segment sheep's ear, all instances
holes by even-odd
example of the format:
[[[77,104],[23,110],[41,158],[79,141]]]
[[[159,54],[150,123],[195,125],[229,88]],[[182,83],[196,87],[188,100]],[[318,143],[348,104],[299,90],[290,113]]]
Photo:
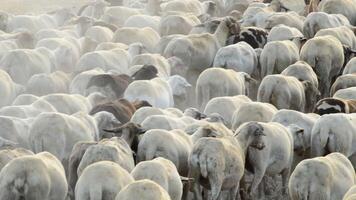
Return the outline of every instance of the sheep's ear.
[[[305,81],[302,81],[302,85],[303,84],[305,88],[308,88],[312,86],[312,82],[307,80],[303,80]]]
[[[148,131],[148,130],[141,127],[138,127],[137,131],[138,130],[137,134],[138,133],[139,135],[143,134]]]
[[[247,82],[258,82],[248,74],[246,73],[245,75],[244,73],[244,77]]]

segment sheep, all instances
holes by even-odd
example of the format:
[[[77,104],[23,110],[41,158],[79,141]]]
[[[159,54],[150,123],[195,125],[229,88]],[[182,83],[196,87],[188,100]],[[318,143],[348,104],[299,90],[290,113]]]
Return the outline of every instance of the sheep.
[[[43,99],[40,99],[26,105],[24,105],[6,106],[0,109],[0,115],[5,116],[11,117],[15,117],[23,119],[35,118],[36,117],[40,114],[44,112],[57,112],[56,108],[53,106],[47,101]]]
[[[215,55],[219,48],[225,45],[226,40],[231,32],[233,33],[238,32],[238,28],[233,19],[229,18],[225,18],[219,25],[217,29],[214,34],[207,33],[201,34],[193,34],[181,37],[178,37],[171,40],[166,47],[162,55],[167,58],[176,56],[182,60],[186,66],[196,69],[200,71],[212,66]]]
[[[232,121],[232,130],[237,130],[239,126],[246,122],[253,121],[265,122],[269,122],[272,117],[277,111],[276,107],[268,103],[254,102],[247,102],[241,104],[238,109],[237,109],[233,112]]]
[[[233,118],[235,111],[239,109],[243,104],[243,103],[247,103],[252,102],[247,96],[243,95],[236,95],[238,96],[234,96],[216,97],[212,98],[206,105],[203,112],[204,113],[208,115],[213,113],[217,113],[220,114],[227,123],[227,127],[232,127],[233,122]]]
[[[229,37],[227,41],[226,40],[226,45],[229,45],[244,41],[245,42],[255,49],[258,48],[263,48],[267,42],[267,37],[269,33],[265,29],[252,26],[248,27],[241,27],[241,29],[237,35],[235,34]]]
[[[113,37],[112,42],[116,42],[123,43],[127,45],[138,42],[142,43],[147,49],[150,52],[154,52],[154,50],[160,38],[159,34],[156,31],[149,27],[140,28],[130,27],[126,27],[119,29],[115,32]]]
[[[79,59],[81,51],[79,44],[76,44],[76,39],[72,38],[46,38],[39,41],[38,41],[35,48],[38,48],[43,47],[48,49],[51,51],[55,58],[55,67],[56,68],[51,71],[59,70],[64,72],[69,73],[73,72],[73,66],[76,65],[76,64]]]
[[[189,173],[189,177],[194,178],[194,186],[193,190],[195,199],[201,199],[200,186],[201,185],[207,189],[210,189],[212,194],[212,199],[218,199],[222,191],[229,190],[230,199],[235,199],[238,194],[239,183],[244,173],[245,157],[249,147],[256,148],[260,150],[264,148],[264,144],[262,142],[262,137],[264,137],[263,128],[259,125],[253,122],[244,124],[240,129],[236,139],[230,136],[221,137],[214,138],[210,137],[198,139],[194,145],[189,157],[189,164],[190,168]]]
[[[127,51],[120,49],[114,49],[110,50],[104,50],[89,52],[80,57],[75,67],[74,71],[77,73],[83,72],[89,70],[99,67],[106,72],[110,70],[114,70],[120,73],[126,74],[128,73],[129,63],[129,55]]]
[[[187,164],[188,160],[188,156],[192,146],[192,142],[188,135],[184,131],[176,129],[171,132],[163,130],[157,129],[151,129],[144,134],[139,143],[138,147],[137,158],[137,162],[145,161],[146,160],[150,160],[156,157],[163,157],[173,162],[181,175],[188,175],[188,166]],[[159,142],[159,140],[163,140]],[[169,144],[167,143],[169,140]]]
[[[59,113],[42,113],[35,118],[29,131],[29,141],[31,149],[36,153],[44,151],[48,151],[57,157],[63,164],[66,170],[67,165],[70,154],[75,143],[79,141],[93,141],[95,137],[89,127],[86,127],[86,124],[81,120],[73,116],[68,115]]]
[[[57,71],[50,74],[40,73],[42,74],[36,74],[31,77],[26,85],[26,89],[25,91],[26,93],[31,94],[38,96],[42,96],[53,93],[68,93],[68,91],[70,79],[68,75],[61,71]]]
[[[356,73],[356,57],[355,57],[351,59],[350,59],[346,65],[344,69],[342,74],[345,75],[345,74],[349,74]]]
[[[36,49],[17,49],[10,51],[1,58],[0,64],[1,68],[9,74],[13,81],[19,84],[25,85],[32,75],[39,73],[45,73],[49,74],[51,72],[55,69],[55,58],[53,53],[49,50],[45,48],[41,47]]]
[[[89,98],[86,98],[80,95],[74,94],[57,93],[53,93],[41,97],[41,100],[44,100],[49,103],[54,107],[57,112],[67,114],[69,115],[81,111],[88,113],[90,110],[92,106],[91,102],[90,102]]]
[[[302,160],[308,158],[310,158],[311,140],[312,129],[317,120],[318,120],[319,116],[314,116],[300,112],[292,110],[281,109],[274,114],[270,121],[279,123],[287,127],[290,126],[295,125],[303,129],[302,139],[301,141],[295,140],[294,141],[294,149],[295,153],[293,158],[294,160],[293,164],[294,163],[292,168],[294,169],[296,164],[297,164]]]
[[[289,195],[292,200],[303,199],[342,199],[345,194],[355,183],[355,174],[354,169],[350,161],[343,155],[339,153],[331,153],[324,157],[318,157],[304,160],[297,165],[295,169],[291,175],[288,187],[289,189]]]
[[[351,88],[342,89],[338,90],[333,96],[334,98],[349,99],[356,99],[356,87],[349,87]]]
[[[274,26],[270,31],[267,37],[267,42],[276,41],[289,40],[300,37],[304,37],[302,33],[296,28],[284,25],[285,24],[279,24],[281,25]]]
[[[296,28],[300,31],[302,31],[303,26],[303,22],[305,21],[304,17],[299,16],[296,12],[290,11],[292,12],[276,12],[267,17],[266,21],[265,22],[265,26],[262,28],[271,29],[276,25],[283,24],[292,27]]]
[[[201,127],[191,135],[189,135],[182,130],[176,129],[169,131],[161,129],[152,129],[146,132],[141,139],[138,146],[137,155],[137,162],[145,161],[146,160],[150,160],[156,157],[163,157],[173,162],[177,168],[179,173],[183,176],[187,176],[189,168],[188,167],[188,158],[194,143],[200,138],[212,135],[232,135],[232,133],[223,132],[213,125],[207,125]]]
[[[356,25],[356,16],[354,12],[354,11],[356,8],[356,4],[354,1],[350,0],[342,0],[338,1],[332,0],[328,0],[324,1],[321,1],[321,3],[319,3],[318,8],[319,11],[331,14],[341,14],[345,16],[350,22],[352,25]]]
[[[243,14],[242,18],[242,22],[241,26],[246,27],[251,26],[255,26],[261,28],[265,28],[266,26],[267,21],[266,23],[267,18],[273,14],[274,13],[273,8],[263,5],[265,4],[253,3],[255,4],[250,4]]]
[[[356,37],[353,32],[349,27],[345,26],[338,26],[340,27],[327,28],[319,30],[315,35],[315,37],[329,35],[331,35],[335,37],[344,45],[353,48],[351,49],[355,49],[356,47]]]
[[[312,130],[311,141],[311,156],[314,157],[319,156],[323,156],[329,153],[334,152],[338,152],[343,154],[351,160],[352,164],[355,169],[355,161],[353,157],[355,153],[353,148],[355,141],[355,130],[354,125],[356,118],[356,114],[335,113],[321,116],[317,121],[314,126]]]
[[[128,86],[133,80],[132,77],[129,76],[125,74],[121,74],[117,75],[113,74],[99,74],[91,77],[89,81],[88,80],[87,89],[88,93],[92,93],[97,92],[102,94],[107,97],[107,100],[109,100],[113,101],[119,98],[122,98],[124,92]]]
[[[162,157],[158,157],[150,161],[144,161],[137,164],[131,173],[132,176],[136,181],[146,179],[152,180],[164,188],[169,194],[172,200],[181,200],[182,196],[183,186],[178,172],[176,167],[173,162]]]
[[[220,48],[216,54],[214,59],[213,66],[216,67],[221,67],[227,69],[232,69],[238,72],[244,72],[254,77],[257,77],[258,69],[257,70],[258,63],[257,56],[254,50],[250,45],[245,42],[240,42],[235,44]]]
[[[89,165],[83,172],[83,173],[79,178],[75,188],[75,193],[76,199],[100,199],[115,200],[116,195],[127,185],[134,182],[134,180],[130,174],[123,168],[119,165],[113,162],[109,161],[102,161]]]
[[[303,33],[306,38],[313,38],[314,36],[319,30],[328,28],[332,28],[342,26],[350,26],[350,23],[346,17],[340,14],[328,14],[324,12],[313,12],[309,14],[308,15],[305,20],[303,26]]]
[[[248,140],[245,135],[241,134],[248,124],[255,124],[264,136],[261,138],[260,143],[264,148],[257,150],[252,148],[248,148],[245,154],[246,156],[246,163],[245,165],[247,170],[253,173],[253,179],[250,187],[248,191],[250,196],[255,193],[262,180],[265,175],[269,175],[272,176],[280,174],[282,175],[282,182],[283,190],[282,188],[283,196],[287,194],[288,181],[291,170],[293,159],[293,148],[295,135],[299,133],[298,129],[293,130],[293,132],[289,129],[278,123],[272,122],[267,123],[259,122],[250,122],[242,125],[236,132],[238,141],[246,147],[246,143],[248,143]],[[280,152],[277,154],[274,152]],[[243,138],[242,140],[239,138]]]
[[[68,181],[68,197],[70,197],[70,199],[75,199],[75,186],[77,182],[78,178],[78,175],[77,170],[81,160],[84,154],[88,148],[89,147],[98,143],[93,141],[89,142],[81,141],[82,142],[77,142],[73,147],[72,151],[69,158],[68,167],[67,179]]]
[[[163,13],[176,12],[180,12],[191,13],[195,15],[196,16],[203,14],[203,8],[201,3],[197,0],[173,0],[165,3],[161,4],[162,10]]]
[[[110,42],[112,39],[114,34],[113,31],[106,27],[100,26],[90,26],[92,27],[88,28],[84,35],[84,37],[86,37],[93,40],[94,41],[99,42],[97,43]]]
[[[174,100],[174,96],[184,97],[186,94],[186,88],[191,86],[184,78],[176,75],[170,77],[167,81],[160,78],[156,78],[149,80],[138,80],[131,83],[126,90],[124,94],[124,98],[128,99],[130,101],[141,100],[145,100],[155,107],[164,108],[173,107],[175,103]]]
[[[194,178],[194,199],[201,199],[200,195],[199,186],[200,184],[210,189],[214,200],[219,198],[220,194],[223,190],[229,190],[230,199],[234,199],[238,194],[239,183],[243,175],[244,169],[244,159],[242,150],[235,138],[202,138],[197,141],[192,150],[189,157],[189,176]]]
[[[321,97],[323,98],[328,96],[330,88],[333,82],[332,82],[341,72],[344,61],[344,52],[343,47],[340,41],[333,36],[323,36],[315,37],[309,40],[305,43],[301,49],[300,54],[301,60],[305,61],[313,68],[320,80],[319,85],[319,89],[321,93]]]
[[[184,113],[179,110],[174,109],[173,112],[171,109],[167,108],[168,109],[163,109],[151,107],[142,107],[138,109],[137,109],[130,119],[131,122],[138,124],[142,124],[143,121],[148,117],[154,115],[165,115],[175,117],[182,117]],[[178,111],[179,113],[178,115],[175,111]]]
[[[200,106],[200,110],[203,110],[210,99],[221,96],[228,96],[243,95],[248,94],[248,83],[254,80],[247,73],[243,72],[236,72],[230,69],[216,68],[210,68],[203,71],[199,76],[197,81],[195,90],[197,98],[196,99],[197,104]],[[219,79],[215,79],[212,77],[220,77]]]
[[[34,153],[26,149],[22,148],[15,148],[13,149],[6,149],[0,150],[0,171],[11,161],[16,158],[29,155],[34,155]]]
[[[110,140],[106,139],[102,140],[97,144],[88,147],[83,156],[78,166],[77,173],[79,178],[83,172],[84,173],[85,168],[89,166],[94,163],[105,160],[114,162],[120,165],[124,169],[129,172],[133,171],[134,165],[134,160],[132,152],[130,148],[131,142],[129,145],[124,139],[118,138],[111,138]]]
[[[0,172],[0,199],[17,199],[21,198],[30,199],[52,199],[65,200],[66,198],[68,187],[63,166],[55,156],[47,152],[42,152],[35,155],[22,156],[14,159],[7,164]],[[11,190],[7,189],[9,188],[14,188]]]
[[[257,100],[261,102],[265,102],[273,104],[276,108],[281,109],[290,109],[302,111],[308,111],[311,109],[310,106],[314,105],[315,97],[318,93],[318,91],[311,82],[307,81],[300,82],[299,80],[294,77],[290,76],[278,75],[267,75],[262,81],[258,90]]]
[[[281,73],[285,68],[299,60],[299,52],[298,48],[293,42],[289,41],[271,41],[273,42],[268,42],[263,49],[260,57],[261,73],[261,78],[262,78],[268,75]]]
[[[356,111],[356,101],[352,99],[348,99],[330,98],[325,98],[320,100],[319,100],[315,106],[314,111],[314,113],[321,115],[333,113],[355,113]]]
[[[161,186],[154,182],[146,179],[143,180],[137,181],[136,181],[128,185],[121,190],[116,197],[115,200],[134,200],[142,198],[142,199],[149,200],[171,200],[171,199],[167,191],[164,190]]]
[[[96,141],[100,140],[103,136],[105,132],[104,133],[103,128],[110,129],[122,124],[121,123],[121,122],[117,120],[115,116],[111,113],[110,112],[102,111],[96,113],[92,115],[90,115],[81,111],[74,114],[72,116],[76,117],[81,120],[85,123],[87,127],[91,127],[92,131],[93,134],[94,132],[94,140]]]
[[[137,15],[130,16],[126,21],[125,20],[124,27],[133,27],[140,28],[149,27],[156,31],[157,32],[159,32],[159,24],[161,20],[161,18],[157,16],[153,16],[141,14]]]
[[[15,106],[18,105],[29,105],[40,99],[41,98],[34,95],[30,94],[21,94],[17,96],[13,101],[11,105]]]
[[[162,17],[162,18],[159,23],[159,33],[161,37],[169,35],[177,34],[181,34],[185,35],[189,34],[193,27],[199,24],[200,24],[200,20],[198,18],[193,15],[186,14],[182,15],[183,14],[179,14],[177,15],[169,15]]]
[[[167,78],[171,75],[171,67],[168,62],[163,56],[159,54],[155,54],[143,53],[144,54],[137,55],[132,57],[131,64],[132,66],[137,65],[152,65],[156,67],[158,71],[158,74],[156,74],[160,77]]]
[[[346,74],[338,77],[335,81],[330,90],[330,96],[333,96],[338,90],[343,89],[344,89],[356,86],[356,74]]]

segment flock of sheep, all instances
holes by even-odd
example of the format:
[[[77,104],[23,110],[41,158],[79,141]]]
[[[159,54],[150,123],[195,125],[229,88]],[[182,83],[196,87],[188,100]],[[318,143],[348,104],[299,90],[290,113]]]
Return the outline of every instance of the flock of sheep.
[[[130,0],[94,0],[77,10],[65,8],[38,15],[14,15],[0,11],[0,200],[171,200],[280,199],[303,200],[356,200],[356,35],[356,0]]]

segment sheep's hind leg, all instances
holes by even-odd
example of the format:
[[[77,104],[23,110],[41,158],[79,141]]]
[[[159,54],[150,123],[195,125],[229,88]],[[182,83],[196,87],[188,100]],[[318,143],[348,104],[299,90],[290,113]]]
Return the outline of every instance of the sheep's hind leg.
[[[288,189],[288,185],[290,173],[290,169],[288,168],[287,168],[283,170],[281,174],[282,176],[282,193],[285,197],[287,195]]]

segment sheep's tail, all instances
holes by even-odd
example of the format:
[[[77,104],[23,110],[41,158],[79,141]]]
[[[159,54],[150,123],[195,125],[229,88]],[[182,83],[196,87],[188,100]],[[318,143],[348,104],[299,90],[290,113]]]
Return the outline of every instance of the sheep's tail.
[[[153,145],[149,145],[149,147],[147,148],[142,148],[144,149],[139,148],[138,150],[136,159],[137,163],[143,161],[147,160],[151,160],[155,158],[156,156],[156,147]]]
[[[208,169],[207,156],[204,154],[203,154],[199,156],[199,161],[201,174],[204,178],[208,178]]]
[[[44,151],[44,147],[43,140],[42,138],[36,138],[31,141],[32,147],[32,149],[34,152],[35,153],[43,152]]]
[[[210,88],[206,86],[204,87],[197,85],[197,92],[196,90],[197,98],[197,105],[200,105],[200,111],[204,111],[204,109],[210,97]]]
[[[274,71],[276,58],[273,53],[271,54],[269,54],[267,58],[267,56],[261,56],[261,63],[260,61],[261,69],[261,78],[262,80],[265,76],[273,74]]]
[[[20,177],[20,178],[15,179],[13,183],[14,185],[14,190],[17,194],[17,196],[23,196],[25,195],[26,183],[26,179],[24,177]]]
[[[323,149],[327,148],[328,141],[330,132],[329,127],[323,125],[319,123],[316,123],[312,131],[312,150],[311,154],[317,156],[323,156]]]
[[[272,102],[272,99],[274,87],[272,85],[268,85],[267,88],[265,85],[261,84],[259,89],[258,90],[257,101],[262,102]]]
[[[102,198],[102,188],[95,184],[94,184],[92,185],[91,185],[89,193],[90,199],[91,200],[101,200]]]

